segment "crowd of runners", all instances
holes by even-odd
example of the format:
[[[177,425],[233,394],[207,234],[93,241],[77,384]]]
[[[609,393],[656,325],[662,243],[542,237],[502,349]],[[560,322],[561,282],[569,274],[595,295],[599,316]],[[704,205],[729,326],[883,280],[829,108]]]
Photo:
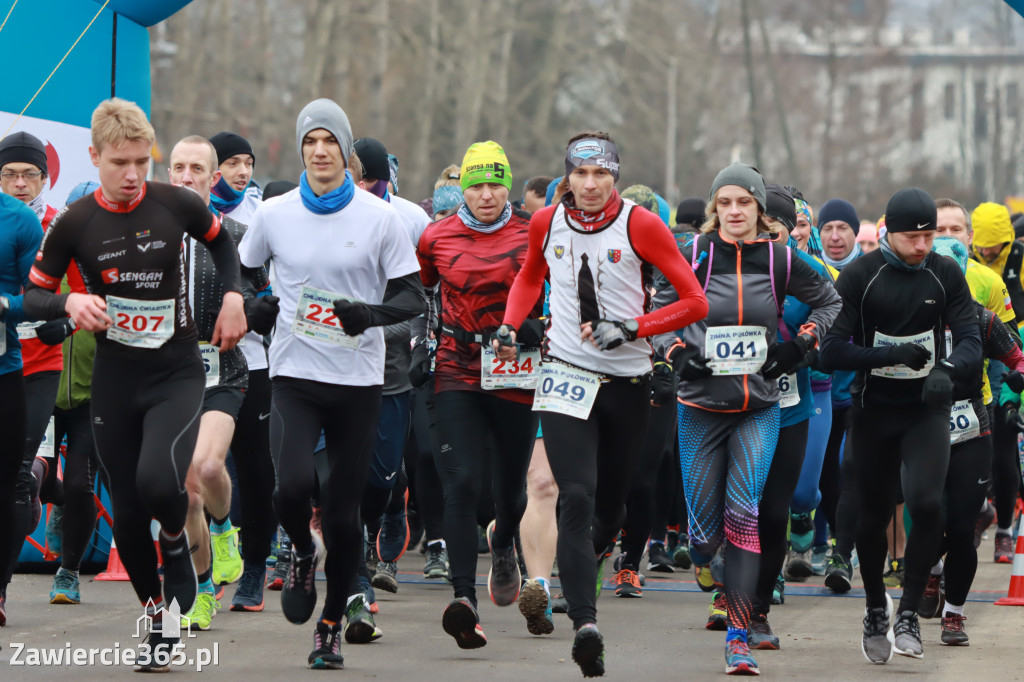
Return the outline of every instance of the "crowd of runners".
[[[478,555],[490,553],[487,594],[498,607],[517,604],[533,636],[553,633],[556,613],[566,613],[575,633],[571,656],[586,678],[604,675],[605,649],[596,612],[608,561],[616,598],[643,597],[645,572],[689,571],[711,598],[706,628],[725,632],[726,673],[759,674],[752,651],[781,647],[768,616],[790,584],[821,574],[831,592],[848,592],[858,563],[866,597],[861,650],[871,663],[923,656],[924,642],[967,646],[965,607],[986,529],[995,524],[994,562],[1013,561],[1013,520],[1022,482],[1017,451],[1024,366],[1018,322],[1024,322],[1024,219],[989,201],[972,209],[913,187],[896,191],[876,224],[843,198],[812,198],[747,164],[732,164],[675,209],[645,185],[616,189],[631,164],[607,132],[587,129],[572,136],[549,176],[514,182],[513,164],[498,141],[479,141],[440,173],[432,196],[416,203],[399,194],[398,161],[377,138],[355,136],[344,110],[332,100],[316,99],[298,112],[294,142],[304,170],[296,182],[255,183],[253,144],[234,132],[176,142],[163,169],[151,163],[155,132],[138,105],[112,98],[93,112],[89,152],[100,183],[83,182],[65,202],[48,195],[46,148],[29,131],[10,134],[0,142],[0,621],[7,624],[7,590],[22,546],[52,504],[45,534],[62,557],[50,593],[51,604],[81,604],[80,568],[95,528],[97,478],[109,491],[114,541],[136,595],[154,622],[135,669],[163,672],[183,643],[164,621],[176,606],[186,627],[209,631],[232,582],[231,612],[262,612],[268,591],[278,591],[286,620],[312,624],[311,668],[342,668],[341,646],[381,639],[375,590],[399,591],[397,560],[422,547],[424,579],[450,582],[452,593],[438,624],[464,650],[487,645],[476,586]],[[922,633],[920,618],[939,618],[934,633]],[[317,569],[326,574],[326,595],[317,597]],[[904,588],[896,605],[885,588]]]

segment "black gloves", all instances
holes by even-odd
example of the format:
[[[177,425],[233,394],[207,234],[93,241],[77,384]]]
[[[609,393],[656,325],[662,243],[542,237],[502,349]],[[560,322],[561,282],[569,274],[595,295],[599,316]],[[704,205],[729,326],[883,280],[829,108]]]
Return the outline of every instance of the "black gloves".
[[[931,351],[921,346],[910,343],[905,343],[890,347],[889,356],[892,365],[903,365],[915,371],[923,369],[932,355]]]
[[[245,312],[249,329],[261,335],[269,334],[274,327],[279,310],[279,297],[271,295],[253,298],[245,303]]]
[[[678,372],[680,378],[685,381],[696,381],[711,376],[713,372],[712,368],[708,367],[709,359],[702,356],[696,347],[688,346],[675,351],[672,358],[672,363]]]
[[[631,331],[625,322],[600,319],[592,322],[592,329],[594,344],[601,350],[611,350],[625,343],[636,339],[636,329]]]
[[[1019,413],[1019,405],[1009,402],[1001,405],[997,408],[997,418],[1004,427],[1012,432],[1024,431],[1024,422]]]
[[[422,386],[428,382],[431,376],[431,357],[425,341],[414,343],[412,347],[411,358],[409,373],[409,378],[413,387],[418,388]]]
[[[372,325],[372,318],[369,306],[364,303],[351,301],[344,299],[334,300],[334,314],[341,323],[344,333],[350,336],[356,336],[362,333]]]
[[[952,377],[952,367],[947,365],[947,361],[943,361],[931,369],[925,380],[922,392],[922,399],[926,405],[933,407],[949,407],[952,403],[954,384]]]
[[[651,401],[653,405],[660,406],[668,404],[674,401],[678,385],[678,376],[672,365],[664,361],[659,361],[654,364],[653,373],[651,381]]]
[[[517,341],[525,347],[531,348],[540,346],[543,341],[545,330],[545,325],[543,321],[538,319],[526,319],[522,324],[517,333]]]
[[[1003,379],[1004,383],[1009,387],[1011,391],[1018,394],[1024,391],[1024,375],[1014,370],[1011,370],[1004,374]]]
[[[793,371],[798,371],[805,368],[813,367],[817,361],[819,356],[819,349],[816,347],[806,353],[803,359],[794,367]]]
[[[41,343],[51,346],[59,345],[75,330],[75,324],[71,318],[63,318],[46,322],[35,329],[37,337]]]
[[[765,378],[769,380],[776,380],[781,376],[793,372],[805,357],[811,345],[807,337],[799,335],[789,341],[774,345],[768,349],[766,360],[761,370]]]

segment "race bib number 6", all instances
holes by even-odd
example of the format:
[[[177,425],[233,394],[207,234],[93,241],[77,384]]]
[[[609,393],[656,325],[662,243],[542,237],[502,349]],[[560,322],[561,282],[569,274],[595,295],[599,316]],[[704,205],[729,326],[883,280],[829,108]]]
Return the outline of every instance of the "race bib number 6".
[[[503,361],[496,357],[493,348],[486,346],[482,346],[481,359],[481,387],[485,390],[516,389],[535,389],[537,384],[537,369],[540,365],[540,349],[521,349],[518,360],[508,361]]]
[[[788,374],[778,377],[778,386],[780,393],[780,397],[779,408],[787,408],[799,404],[800,398],[797,382],[796,374]]]
[[[114,324],[106,331],[108,339],[131,347],[153,349],[162,347],[173,335],[175,303],[173,299],[153,301],[136,300],[107,295],[106,300],[107,312]]]
[[[339,320],[333,313],[333,301],[346,297],[338,294],[307,286],[302,286],[291,331],[296,335],[347,348],[356,348],[359,342],[357,337],[350,336],[345,333]]]
[[[543,412],[556,412],[584,420],[588,418],[593,406],[601,381],[601,375],[557,363],[548,362],[541,365],[532,410]]]
[[[762,326],[741,325],[711,327],[707,329],[705,341],[705,357],[709,359],[708,365],[713,371],[713,375],[736,375],[753,374],[760,370],[767,358],[767,345],[766,328]]]

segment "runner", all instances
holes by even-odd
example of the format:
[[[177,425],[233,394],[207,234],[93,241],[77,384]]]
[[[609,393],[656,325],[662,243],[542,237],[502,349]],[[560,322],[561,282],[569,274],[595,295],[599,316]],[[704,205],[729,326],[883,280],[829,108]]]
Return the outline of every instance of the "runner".
[[[545,447],[559,493],[558,561],[561,581],[575,631],[573,658],[585,676],[604,675],[604,642],[597,628],[595,585],[600,586],[605,550],[622,525],[624,504],[647,425],[650,395],[651,346],[644,338],[700,320],[706,313],[706,302],[689,268],[679,254],[671,233],[658,218],[621,199],[614,187],[619,175],[619,152],[610,134],[586,130],[571,138],[565,152],[567,191],[556,206],[545,208],[531,217],[526,260],[511,289],[503,322],[510,335],[493,340],[503,362],[515,361],[515,349],[509,346],[543,291],[545,274],[550,274],[550,319],[534,406],[541,412]],[[661,271],[680,293],[680,301],[654,313],[647,313],[650,265]]]
[[[0,563],[0,577],[8,576],[13,570],[14,555],[10,548],[16,543],[20,546],[24,537],[16,517],[15,492],[18,475],[23,459],[27,412],[25,396],[21,347],[15,327],[25,318],[21,291],[28,282],[29,271],[43,235],[37,216],[23,202],[5,194],[0,194],[0,206],[4,227],[0,234],[2,261],[0,265],[0,397],[0,432],[5,433],[4,446],[0,452]],[[0,595],[0,626],[6,625],[6,581]]]
[[[239,247],[242,264],[255,267],[273,258],[280,308],[269,358],[273,393],[270,421],[271,448],[277,474],[274,507],[293,544],[293,558],[282,594],[282,608],[288,621],[304,624],[312,615],[317,603],[315,574],[324,550],[316,547],[310,530],[311,500],[315,494],[314,448],[322,430],[325,436],[329,472],[323,484],[323,531],[331,559],[327,564],[327,598],[314,630],[314,647],[307,660],[313,668],[341,668],[340,621],[347,608],[365,608],[363,595],[348,595],[357,573],[360,536],[359,507],[372,455],[373,437],[379,411],[384,358],[384,334],[380,327],[421,314],[424,304],[415,255],[396,210],[366,193],[357,191],[346,166],[353,152],[351,129],[344,111],[333,101],[319,98],[304,107],[296,122],[296,146],[305,168],[298,188],[261,205]]]
[[[852,425],[860,514],[856,543],[866,598],[862,650],[870,662],[887,663],[894,652],[913,657],[923,656],[917,608],[940,542],[942,492],[949,461],[949,419],[956,381],[971,383],[981,370],[981,345],[976,314],[963,273],[947,259],[930,253],[936,227],[935,201],[923,190],[912,188],[899,191],[890,199],[885,213],[887,230],[878,250],[854,262],[841,273],[836,286],[844,300],[840,316],[822,344],[820,360],[825,368],[859,370],[853,389]],[[886,552],[885,529],[892,515],[901,467],[902,488],[913,525],[905,554],[906,579],[894,626],[890,632],[893,607],[881,578]],[[952,353],[942,341],[946,326],[952,333]]]
[[[757,509],[779,435],[779,378],[792,373],[831,323],[841,306],[833,287],[803,260],[792,258],[787,247],[773,242],[773,228],[765,216],[766,192],[763,179],[754,167],[736,163],[720,171],[713,182],[703,235],[696,240],[687,254],[709,297],[708,320],[658,338],[658,346],[684,379],[679,386],[679,449],[689,516],[690,555],[699,572],[709,567],[717,551],[724,544],[724,578],[726,609],[726,673],[757,674],[758,669],[748,647],[747,630],[756,597],[760,548]],[[811,307],[811,312],[792,339],[776,342],[784,303],[776,293],[785,291]]]
[[[34,265],[25,299],[30,313],[42,319],[57,319],[69,312],[79,328],[98,333],[91,410],[97,453],[110,481],[115,541],[139,600],[153,616],[153,628],[147,640],[151,651],[169,653],[178,645],[177,638],[163,636],[162,617],[175,601],[183,613],[192,607],[196,594],[196,578],[184,525],[188,502],[183,482],[195,447],[205,374],[196,341],[196,330],[184,298],[179,243],[186,232],[208,245],[227,292],[211,340],[223,350],[230,350],[245,333],[246,324],[239,284],[238,258],[228,235],[194,192],[146,181],[155,133],[138,105],[114,98],[99,105],[93,115],[91,157],[99,172],[102,189],[62,211],[54,220]],[[72,259],[79,265],[90,294],[54,294]],[[150,529],[153,517],[161,524],[159,538],[164,568],[163,596]],[[166,660],[153,655],[139,660],[139,670],[166,669]]]

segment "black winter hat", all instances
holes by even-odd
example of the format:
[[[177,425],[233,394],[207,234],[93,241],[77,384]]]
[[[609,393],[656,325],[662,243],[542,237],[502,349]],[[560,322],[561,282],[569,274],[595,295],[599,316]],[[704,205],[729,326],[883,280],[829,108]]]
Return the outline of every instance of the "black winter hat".
[[[690,197],[682,200],[678,205],[676,213],[676,227],[684,229],[699,229],[700,225],[704,222],[706,218],[705,211],[706,203],[703,199],[696,197]]]
[[[244,138],[237,134],[229,132],[221,132],[208,139],[216,150],[218,161],[218,166],[222,164],[228,159],[239,154],[247,154],[252,157],[255,163],[255,157],[250,143]]]
[[[383,143],[374,138],[364,137],[355,141],[354,148],[363,166],[363,175],[365,179],[389,181],[391,174],[388,153]]]
[[[20,131],[8,135],[0,141],[0,167],[9,163],[28,163],[34,165],[45,174],[48,175],[46,150],[42,142],[34,136],[26,132]]]
[[[777,184],[766,184],[766,214],[769,218],[779,221],[790,230],[795,229],[797,217],[792,194],[785,188]]]
[[[885,224],[887,232],[902,232],[933,231],[937,229],[937,211],[934,200],[927,192],[918,188],[907,188],[897,192],[890,198],[885,213]]]
[[[276,180],[268,183],[265,188],[262,195],[262,201],[265,201],[271,198],[282,195],[296,188],[298,185],[292,181],[282,180]]]

